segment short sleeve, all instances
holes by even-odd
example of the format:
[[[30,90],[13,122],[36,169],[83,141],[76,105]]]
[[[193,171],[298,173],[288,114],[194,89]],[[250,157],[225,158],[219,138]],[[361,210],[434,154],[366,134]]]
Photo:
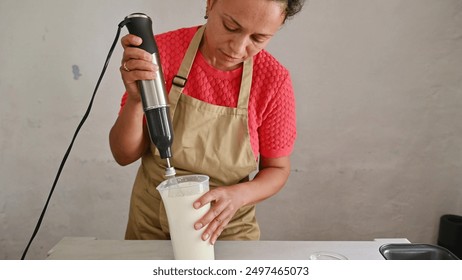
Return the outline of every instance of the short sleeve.
[[[280,85],[279,90],[273,95],[267,111],[263,117],[262,125],[259,129],[259,138],[260,154],[266,157],[273,158],[285,156],[288,156],[292,153],[296,137],[296,121],[295,100],[293,88],[289,73],[286,71],[287,75]]]

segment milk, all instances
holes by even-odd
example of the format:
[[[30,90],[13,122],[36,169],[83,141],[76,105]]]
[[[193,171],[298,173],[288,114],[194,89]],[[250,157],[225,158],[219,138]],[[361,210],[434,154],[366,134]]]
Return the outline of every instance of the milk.
[[[205,187],[204,182],[197,182],[197,175],[183,176],[177,177],[178,184],[166,185],[170,182],[163,183],[157,188],[160,192],[166,209],[175,259],[214,259],[214,247],[210,244],[209,240],[204,241],[200,238],[206,228],[195,230],[194,225],[210,208],[210,204],[204,206],[195,210],[192,204],[208,190],[208,177]],[[193,176],[196,178],[185,178]]]

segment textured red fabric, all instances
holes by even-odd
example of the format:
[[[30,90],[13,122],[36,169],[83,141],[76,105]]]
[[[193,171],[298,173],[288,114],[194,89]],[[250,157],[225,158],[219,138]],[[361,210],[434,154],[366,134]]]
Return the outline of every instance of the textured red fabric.
[[[296,125],[295,102],[292,84],[289,73],[277,60],[266,51],[262,50],[254,58],[253,78],[249,103],[249,118],[248,122],[251,144],[255,157],[260,154],[266,157],[272,158],[291,155],[296,137]],[[183,93],[200,100],[216,105],[230,107],[237,107],[242,72],[242,67],[232,71],[223,71],[215,69],[206,62],[202,54],[198,51],[185,88]],[[158,46],[162,68],[166,82],[167,90],[171,88],[173,78],[177,73],[187,48],[198,27],[191,27],[165,33],[156,36],[156,41]],[[126,96],[124,95],[121,106],[124,105]]]

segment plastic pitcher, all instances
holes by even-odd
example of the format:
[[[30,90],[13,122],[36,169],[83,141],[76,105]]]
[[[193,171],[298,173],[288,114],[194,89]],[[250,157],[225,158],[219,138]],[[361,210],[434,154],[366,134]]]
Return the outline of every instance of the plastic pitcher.
[[[171,178],[162,182],[157,188],[161,195],[166,210],[175,259],[180,260],[185,260],[214,259],[214,247],[210,244],[209,240],[204,241],[200,238],[205,228],[198,230],[194,230],[194,223],[198,221],[210,208],[210,204],[197,209],[193,208],[193,202],[209,190],[209,177],[205,175],[187,175]]]

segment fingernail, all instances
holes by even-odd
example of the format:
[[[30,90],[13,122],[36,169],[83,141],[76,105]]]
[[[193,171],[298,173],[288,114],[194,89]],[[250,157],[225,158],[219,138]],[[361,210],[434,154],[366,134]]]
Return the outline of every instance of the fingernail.
[[[216,240],[212,240],[210,241],[211,245],[214,245]]]
[[[202,228],[202,224],[200,223],[196,223],[194,227],[195,227],[196,230],[198,230]]]
[[[197,209],[199,208],[201,204],[199,203],[201,202],[195,202],[193,205],[194,208]]]
[[[208,239],[209,238],[209,234],[205,234],[203,237],[203,239],[204,241]]]

